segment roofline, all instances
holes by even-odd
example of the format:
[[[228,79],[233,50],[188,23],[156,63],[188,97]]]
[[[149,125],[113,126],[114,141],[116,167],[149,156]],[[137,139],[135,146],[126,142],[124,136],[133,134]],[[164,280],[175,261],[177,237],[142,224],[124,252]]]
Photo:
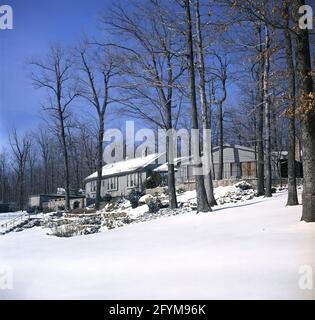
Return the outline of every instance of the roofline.
[[[156,157],[151,161],[147,163],[143,166],[137,168],[133,170],[128,170],[121,172],[113,174],[106,175],[102,175],[101,179],[106,178],[110,178],[114,176],[121,176],[132,173],[138,172],[146,168],[160,158],[164,153],[159,153],[161,154],[155,153]],[[92,180],[97,180],[98,177],[96,176],[97,177],[88,178],[92,175],[98,172],[96,171],[94,172],[83,180],[85,182],[94,181]],[[127,162],[125,161],[137,159],[137,156],[136,158],[134,158],[126,159],[115,163],[123,162]],[[102,172],[103,170],[103,169],[104,165],[102,168]],[[153,154],[150,154],[147,156],[151,155]],[[139,157],[138,158],[142,158],[143,157]],[[108,165],[107,163],[105,166]]]
[[[225,144],[224,143],[223,148],[226,147],[241,149],[249,151],[255,152],[255,149],[250,147],[234,144]],[[217,149],[220,147],[218,146],[214,146],[213,148],[214,149],[212,150]]]
[[[147,166],[128,171],[121,172],[114,174],[106,175],[102,175],[101,179],[109,178],[119,176],[123,176],[127,174],[139,172],[146,168],[149,164]],[[88,177],[84,179],[84,182],[89,182],[95,180],[97,180],[98,177],[96,176],[97,177],[89,178]]]
[[[65,195],[53,194],[38,194],[36,195],[30,195],[27,197],[38,197],[42,196],[55,197],[65,197]],[[85,198],[85,196],[83,195],[78,196],[74,195],[70,195],[69,198]]]

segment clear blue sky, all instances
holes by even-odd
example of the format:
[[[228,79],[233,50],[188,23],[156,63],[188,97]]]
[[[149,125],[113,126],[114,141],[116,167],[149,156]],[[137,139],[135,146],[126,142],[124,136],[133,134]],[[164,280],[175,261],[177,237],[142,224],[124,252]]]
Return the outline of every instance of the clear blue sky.
[[[64,46],[73,47],[81,36],[85,34],[97,37],[101,36],[98,26],[98,18],[100,14],[106,11],[114,0],[56,0],[52,1],[46,0],[6,0],[1,2],[9,5],[13,8],[14,30],[0,30],[0,147],[7,144],[8,129],[15,127],[21,132],[37,127],[41,120],[42,111],[40,106],[45,100],[45,90],[34,90],[29,76],[30,68],[26,61],[35,56],[44,56],[51,43],[59,43]],[[127,5],[129,0],[120,0]]]
[[[14,30],[0,30],[0,145],[5,144],[8,130],[13,126],[21,131],[30,129],[40,123],[40,102],[44,100],[44,92],[34,89],[29,78],[29,68],[26,62],[33,56],[37,56],[45,53],[50,43],[56,42],[68,46],[73,46],[83,33],[97,35],[99,32],[97,26],[97,16],[108,7],[110,0],[56,0],[52,1],[36,0],[7,0],[0,3],[9,5],[13,7]]]

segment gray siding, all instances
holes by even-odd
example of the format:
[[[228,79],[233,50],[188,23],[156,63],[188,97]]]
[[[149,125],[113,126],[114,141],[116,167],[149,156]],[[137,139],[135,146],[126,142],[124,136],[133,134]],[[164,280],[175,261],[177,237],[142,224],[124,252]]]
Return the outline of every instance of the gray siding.
[[[143,171],[141,172],[135,172],[123,175],[108,177],[102,179],[101,190],[101,195],[103,198],[106,194],[110,194],[113,197],[118,197],[127,195],[131,190],[136,188],[140,190],[147,177],[147,171]],[[86,198],[95,198],[96,191],[96,180],[92,180],[87,182],[85,186],[86,188]]]
[[[255,161],[255,152],[254,150],[250,150],[229,146],[225,146],[223,150],[223,162],[225,163],[244,162],[248,162]],[[218,148],[215,148],[213,152],[213,162],[215,163],[219,163],[219,152]],[[239,161],[237,161],[238,159],[239,157]]]

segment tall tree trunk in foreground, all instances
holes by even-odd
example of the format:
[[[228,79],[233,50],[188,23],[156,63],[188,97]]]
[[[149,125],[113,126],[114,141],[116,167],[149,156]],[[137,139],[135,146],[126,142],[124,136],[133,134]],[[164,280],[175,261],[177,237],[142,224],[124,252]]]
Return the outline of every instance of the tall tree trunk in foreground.
[[[193,45],[192,32],[192,24],[190,6],[190,0],[184,0],[184,5],[186,16],[185,22],[186,26],[187,48],[187,59],[189,79],[189,83],[191,106],[191,126],[193,130],[198,131],[199,129],[196,96],[195,78],[194,61]],[[195,176],[196,183],[197,205],[197,212],[206,212],[211,211],[211,207],[209,205],[205,188],[203,175],[199,171]],[[200,145],[199,141],[195,141],[192,145],[193,157],[193,162],[197,169],[202,169],[202,164],[200,160],[201,156],[200,151]],[[198,133],[198,140],[199,138],[199,131]],[[198,164],[195,162],[199,162]]]
[[[295,156],[295,73],[293,61],[292,47],[291,36],[289,29],[289,6],[287,1],[284,1],[283,6],[283,14],[285,26],[284,32],[285,40],[286,56],[288,76],[288,98],[289,102],[288,117],[288,194],[287,205],[290,206],[294,205],[298,205],[298,201],[296,183]]]
[[[208,108],[206,92],[205,83],[205,69],[203,47],[203,41],[202,37],[200,17],[199,6],[199,0],[196,0],[196,28],[197,32],[198,66],[200,81],[199,85],[201,105],[202,105],[202,111],[203,135],[204,142],[203,143],[204,174],[204,178],[205,186],[207,194],[208,201],[211,206],[217,205],[216,201],[214,197],[212,176],[211,171],[211,151],[212,153],[211,133],[210,112]]]
[[[261,24],[257,28],[258,37],[259,43],[259,48],[258,46],[259,52],[258,72],[257,91],[257,149],[257,196],[260,196],[264,194],[264,161],[263,138],[263,91],[262,80],[263,68],[262,49],[261,28]]]
[[[60,139],[62,147],[62,151],[64,160],[64,169],[65,177],[64,175],[65,195],[65,210],[68,211],[71,209],[70,206],[70,181],[69,162],[68,149],[66,140],[65,125],[65,118],[60,101],[61,94],[57,88],[58,95],[57,104],[59,118],[60,132]]]
[[[166,142],[167,148],[166,147],[167,152],[168,172],[168,187],[169,203],[169,207],[172,209],[178,208],[177,207],[176,186],[175,177],[174,154],[173,152],[174,150],[174,140],[173,133],[171,133],[167,138],[167,144]],[[170,98],[168,101],[166,108],[167,108],[166,113],[166,122],[167,130],[173,130],[172,121],[172,114],[171,103],[172,99]]]
[[[300,80],[298,98],[298,113],[300,114],[301,126],[301,133],[302,143],[304,180],[303,187],[303,211],[301,219],[307,222],[315,222],[315,99],[313,89],[313,82],[311,72],[311,64],[309,42],[308,29],[301,29],[297,24],[296,26],[296,49],[297,67],[298,79]],[[305,4],[304,0],[292,0],[292,9],[295,24],[298,23],[300,17],[298,11],[299,7]]]
[[[217,179],[220,180],[224,179],[223,178],[223,137],[223,108],[222,103],[219,103],[218,106],[218,112],[219,124],[218,122],[219,128],[219,162],[218,175]]]
[[[267,198],[272,196],[271,190],[272,186],[271,165],[271,132],[270,109],[270,101],[268,92],[269,90],[269,81],[270,59],[270,43],[269,30],[267,24],[265,27],[265,39],[266,43],[265,52],[265,56],[264,79],[264,91],[265,113],[265,127],[266,125],[265,132],[266,137],[265,156],[265,174],[266,178],[265,195]]]

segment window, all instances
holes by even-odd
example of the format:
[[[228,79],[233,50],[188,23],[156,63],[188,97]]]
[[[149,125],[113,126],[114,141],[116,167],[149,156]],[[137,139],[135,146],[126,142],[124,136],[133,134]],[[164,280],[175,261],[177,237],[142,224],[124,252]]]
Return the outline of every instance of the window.
[[[137,187],[139,183],[138,178],[138,173],[131,173],[133,174],[128,174],[127,177],[127,187],[130,188]]]
[[[247,177],[254,177],[256,174],[256,163],[254,162],[242,162],[241,164],[242,176]]]
[[[118,190],[118,177],[111,177],[113,178],[108,178],[107,181],[107,190]]]
[[[96,181],[91,181],[91,192],[95,192],[96,190]]]

